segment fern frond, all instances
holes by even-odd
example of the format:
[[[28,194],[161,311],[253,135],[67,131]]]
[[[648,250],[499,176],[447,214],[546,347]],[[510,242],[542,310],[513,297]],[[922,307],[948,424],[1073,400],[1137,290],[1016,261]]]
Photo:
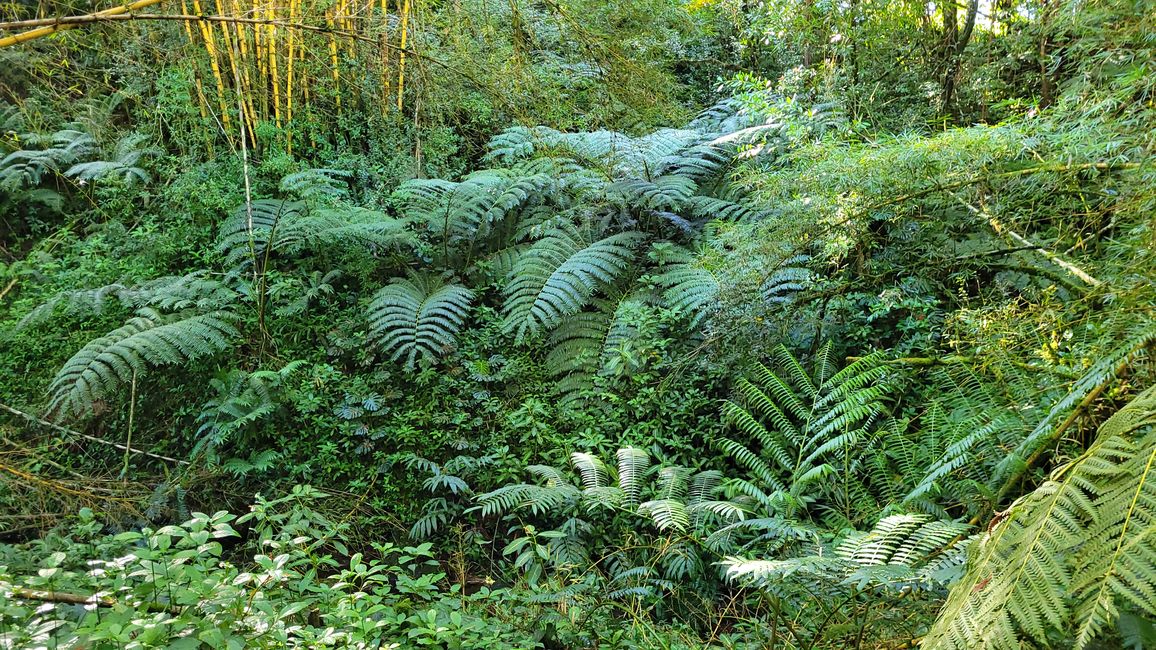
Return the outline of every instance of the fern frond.
[[[48,388],[51,398],[48,412],[58,418],[75,417],[92,408],[94,403],[110,396],[134,378],[157,366],[182,364],[201,357],[218,353],[228,348],[238,334],[233,324],[237,318],[228,312],[216,312],[172,320],[147,310],[116,330],[87,344],[63,365]]]
[[[641,503],[638,507],[638,511],[651,519],[660,532],[671,530],[678,532],[684,532],[689,528],[691,516],[685,503],[675,499],[659,499]]]
[[[618,479],[620,488],[626,496],[626,504],[632,507],[638,504],[642,488],[642,477],[650,467],[650,456],[644,450],[633,447],[627,447],[618,450],[616,454],[618,465]]]
[[[587,305],[592,295],[615,280],[634,259],[634,248],[643,238],[642,234],[630,232],[612,235],[588,244],[572,224],[563,223],[552,228],[519,259],[512,273],[512,279],[506,290],[507,298],[503,314],[506,331],[514,333],[520,342],[556,327],[564,318],[574,315]]]
[[[580,474],[583,488],[588,490],[606,487],[610,483],[612,472],[608,466],[599,458],[592,454],[581,452],[574,452],[571,456],[572,465]]]
[[[1045,644],[1057,633],[1072,632],[1075,647],[1085,648],[1120,614],[1122,606],[1136,608],[1150,616],[1156,614],[1156,603],[1152,588],[1156,566],[1156,491],[1153,487],[1156,465],[1156,388],[1147,389],[1101,425],[1095,441],[1082,456],[1054,471],[1050,480],[1012,505],[974,546],[965,577],[951,590],[947,603],[925,641],[928,648],[961,649],[984,644],[995,647],[1017,646],[1023,641]]]
[[[368,318],[371,339],[378,343],[392,360],[404,360],[405,369],[412,370],[418,361],[438,358],[455,345],[457,333],[465,323],[474,294],[462,285],[446,283],[443,279],[429,275],[411,274],[408,279],[397,278],[376,293],[368,308]]]
[[[691,328],[697,328],[706,317],[717,308],[719,295],[721,290],[721,283],[715,272],[694,263],[673,265],[658,277],[658,283],[666,288],[663,295],[671,309],[688,317]]]

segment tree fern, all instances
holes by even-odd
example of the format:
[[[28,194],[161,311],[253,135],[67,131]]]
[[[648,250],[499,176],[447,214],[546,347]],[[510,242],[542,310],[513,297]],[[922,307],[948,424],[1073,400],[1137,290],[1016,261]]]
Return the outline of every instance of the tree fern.
[[[721,563],[729,580],[760,587],[774,588],[777,583],[799,581],[805,583],[815,580],[827,583],[827,588],[837,590],[847,585],[855,585],[861,589],[869,587],[929,589],[941,585],[951,577],[950,567],[962,565],[964,551],[969,543],[963,537],[970,526],[957,522],[933,519],[927,515],[901,514],[881,518],[868,532],[852,532],[831,548],[816,542],[807,545],[806,550],[796,556],[777,559],[748,559],[732,556]],[[782,529],[790,538],[801,540],[816,539],[806,531],[794,531],[790,527]]]
[[[87,344],[63,365],[49,387],[50,398],[49,413],[59,418],[75,417],[92,408],[94,403],[107,398],[138,376],[157,366],[182,364],[201,357],[218,353],[231,346],[238,333],[233,325],[235,317],[227,312],[216,312],[174,319],[166,318],[151,310],[142,310],[141,315],[131,319],[123,326]]]
[[[115,283],[95,288],[68,291],[57,294],[28,313],[17,324],[17,329],[23,329],[46,322],[57,315],[80,318],[103,314],[113,303],[125,308],[152,307],[165,312],[171,312],[194,308],[201,311],[222,309],[230,305],[238,299],[239,293],[229,285],[203,271],[199,271],[181,276],[166,276],[131,285]]]
[[[142,146],[148,137],[139,134],[124,137],[117,143],[112,160],[103,161],[99,160],[75,164],[65,171],[65,175],[87,181],[91,181],[111,177],[118,178],[127,184],[148,184],[151,180],[151,175],[140,165],[144,159],[158,157],[163,154],[163,150],[155,146]]]
[[[635,339],[641,335],[631,321],[632,315],[646,308],[647,300],[644,291],[621,296],[616,300],[594,298],[587,310],[568,317],[557,326],[546,342],[549,351],[545,358],[545,366],[548,372],[557,379],[556,392],[565,404],[584,398],[584,392],[593,388],[596,377],[615,375],[616,370],[629,373],[631,369],[620,369],[615,352],[629,347]]]
[[[25,134],[21,137],[27,145],[38,148],[13,151],[0,160],[0,187],[12,191],[39,185],[48,173],[60,173],[65,165],[71,164],[95,149],[95,143],[91,136],[78,130],[64,129],[42,139],[34,134]]]
[[[1080,457],[1054,471],[1051,479],[998,515],[975,546],[965,577],[956,585],[924,644],[930,648],[1013,648],[1026,642],[1047,645],[1056,633],[1070,633],[1073,647],[1085,648],[1125,611],[1156,617],[1156,601],[1152,590],[1156,571],[1156,388],[1148,389],[1103,423],[1092,446]]]
[[[458,332],[465,323],[474,294],[463,286],[446,282],[440,277],[412,273],[408,279],[397,278],[376,293],[368,308],[370,336],[393,360],[404,360],[406,369],[413,369],[418,361],[437,359],[453,346]]]
[[[389,217],[379,212],[362,208],[344,207],[311,209],[305,202],[263,198],[238,207],[220,229],[217,246],[226,265],[233,269],[247,267],[256,262],[259,268],[272,253],[295,254],[325,246],[356,246],[366,250],[391,249],[412,245],[416,242],[405,221]]]
[[[197,440],[189,454],[190,458],[205,458],[212,464],[219,462],[218,448],[239,432],[274,413],[281,406],[286,381],[305,365],[305,361],[297,360],[289,363],[278,370],[260,370],[247,373],[234,370],[214,378],[210,384],[217,394],[204,404],[196,418],[199,424],[196,434]]]
[[[634,258],[634,248],[642,239],[642,234],[630,232],[612,235],[589,243],[575,226],[562,222],[549,229],[518,261],[511,275],[512,279],[506,290],[506,302],[503,313],[506,331],[514,333],[519,342],[537,336],[556,327],[563,319],[577,313],[586,306],[595,292],[613,282],[626,268]]]
[[[328,198],[332,199],[343,198],[348,195],[348,183],[352,174],[346,170],[322,168],[311,168],[302,171],[288,174],[282,178],[279,184],[279,188],[282,193],[292,195],[300,199],[321,198]]]

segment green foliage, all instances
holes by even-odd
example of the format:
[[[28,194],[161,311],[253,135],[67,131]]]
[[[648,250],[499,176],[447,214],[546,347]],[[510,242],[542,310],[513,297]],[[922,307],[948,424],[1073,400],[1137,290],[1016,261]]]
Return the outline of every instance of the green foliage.
[[[721,437],[713,443],[754,476],[761,500],[774,505],[791,518],[819,500],[821,509],[850,523],[860,522],[863,513],[877,512],[881,505],[872,498],[892,479],[865,461],[889,431],[881,422],[886,413],[888,371],[879,352],[863,358],[839,370],[834,363],[830,343],[817,352],[810,374],[784,346],[777,351],[775,370],[759,363],[736,383],[736,399],[724,402],[723,415],[742,437]],[[833,476],[840,486],[824,489]]]
[[[376,542],[368,552],[348,553],[348,527],[311,508],[326,495],[306,485],[279,499],[259,498],[246,515],[194,513],[186,523],[104,536],[91,510],[82,511],[76,529],[67,536],[52,537],[25,548],[6,547],[0,585],[5,602],[0,611],[5,641],[15,646],[80,644],[107,647],[130,644],[140,647],[195,648],[207,645],[265,648],[314,647],[326,645],[375,646],[401,639],[420,646],[517,648],[540,647],[534,628],[543,608],[518,604],[519,597],[487,589],[469,595],[438,585],[443,577],[427,543],[414,548]],[[253,547],[235,558],[223,546],[239,536],[234,524],[248,526]],[[496,616],[489,609],[497,604],[510,608],[508,617]]]
[[[1156,616],[1149,593],[1155,569],[1151,534],[1156,525],[1152,510],[1152,472],[1156,449],[1156,390],[1146,390],[1103,423],[1094,443],[1078,458],[1054,470],[1051,479],[1001,513],[975,547],[965,576],[955,588],[926,642],[932,648],[1016,647],[1023,641],[1047,644],[1055,633],[1070,633],[1074,647],[1085,648],[1124,613]]]
[[[925,4],[629,0],[625,2],[461,3],[363,6],[365,21],[302,6],[292,19],[325,32],[229,24],[213,68],[194,24],[132,20],[77,25],[63,36],[0,50],[0,127],[0,373],[0,446],[0,554],[0,646],[809,648],[1153,646],[1150,542],[1153,291],[1152,15],[1146,1]],[[307,488],[255,504],[232,539],[229,515],[189,515],[245,507],[236,495],[281,493],[300,481],[329,485],[339,497],[326,509]],[[71,537],[51,529],[82,506],[94,508]],[[236,50],[259,29],[269,57]],[[16,3],[6,21],[36,18],[32,5]],[[404,91],[397,32],[407,29]],[[77,595],[75,607],[27,591]]]

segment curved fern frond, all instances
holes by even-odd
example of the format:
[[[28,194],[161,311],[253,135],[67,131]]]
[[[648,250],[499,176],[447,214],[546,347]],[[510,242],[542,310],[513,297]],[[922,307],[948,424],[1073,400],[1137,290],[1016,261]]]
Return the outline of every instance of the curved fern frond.
[[[675,499],[659,499],[645,502],[638,506],[638,511],[651,519],[660,532],[671,530],[678,532],[684,532],[689,528],[691,516],[685,503]]]
[[[348,182],[352,175],[350,171],[337,169],[319,168],[311,168],[299,172],[291,173],[283,177],[279,184],[279,188],[282,193],[293,195],[301,199],[318,198],[342,198],[348,195]]]
[[[49,387],[51,398],[48,412],[58,418],[75,417],[92,408],[94,403],[110,396],[134,378],[157,366],[182,364],[201,357],[218,353],[228,348],[238,334],[233,324],[237,317],[227,312],[216,312],[171,320],[147,309],[116,330],[87,344],[63,365]]]
[[[404,360],[405,369],[412,370],[417,362],[438,358],[455,345],[457,334],[465,322],[474,294],[464,286],[446,283],[442,278],[428,275],[412,274],[408,279],[397,278],[376,293],[368,308],[369,336],[394,360]]]
[[[616,454],[618,465],[618,479],[620,488],[626,496],[626,504],[632,507],[638,504],[642,488],[642,478],[650,466],[650,456],[644,450],[633,447],[626,447],[618,450]]]
[[[592,454],[581,452],[574,452],[571,457],[572,466],[580,473],[583,488],[588,490],[606,487],[610,483],[612,472],[608,466],[599,458]]]
[[[302,201],[262,199],[238,207],[222,225],[218,237],[217,248],[229,268],[243,268],[251,265],[256,261],[259,265],[271,253],[296,254],[322,246],[355,246],[368,249],[395,248],[417,244],[416,240],[407,227],[408,221],[392,218],[373,210],[351,207],[311,209]]]
[[[719,295],[721,290],[721,283],[715,272],[699,265],[691,263],[674,265],[659,276],[657,281],[666,288],[663,295],[672,310],[689,317],[691,328],[697,328],[706,317],[717,308]]]
[[[1156,575],[1156,386],[1143,392],[1101,425],[1095,441],[1082,456],[1052,472],[1052,478],[999,515],[973,549],[966,574],[952,590],[942,612],[924,642],[935,650],[982,647],[1018,647],[1024,642],[1046,645],[1059,632],[1073,634],[1072,646],[1085,649],[1126,607],[1153,617],[1156,613],[1153,586]]]
[[[552,228],[519,259],[511,275],[512,279],[506,290],[507,298],[503,314],[506,331],[514,333],[519,343],[556,327],[564,318],[574,315],[587,305],[594,293],[614,281],[634,259],[634,247],[644,238],[641,233],[631,232],[612,235],[588,244],[574,225],[563,223]]]

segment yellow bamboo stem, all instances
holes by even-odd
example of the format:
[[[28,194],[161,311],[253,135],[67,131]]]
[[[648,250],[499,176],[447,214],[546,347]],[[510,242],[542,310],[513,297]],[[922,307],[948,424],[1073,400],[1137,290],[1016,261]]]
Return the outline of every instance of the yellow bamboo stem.
[[[60,24],[43,27],[0,38],[0,48],[7,47],[30,41],[73,28],[75,25]],[[90,16],[107,16],[124,14],[139,9],[157,4],[164,0],[139,0],[132,3],[96,12]]]
[[[281,117],[281,99],[278,60],[278,52],[276,30],[276,26],[271,23],[266,26],[268,31],[268,36],[269,67],[272,84],[273,94],[273,108],[276,126],[280,128],[282,124]],[[276,19],[273,8],[271,4],[267,10],[267,16],[268,20],[272,21]]]
[[[336,37],[331,32],[329,35],[329,47],[336,105],[339,115],[341,108],[341,96],[340,77]],[[326,19],[328,27],[332,30],[334,23],[334,19],[332,15],[327,12]]]
[[[408,23],[411,5],[411,0],[404,0],[401,15],[401,23],[400,27],[401,31],[399,45],[400,45],[398,71],[398,82],[397,107],[399,111],[403,108],[404,81],[406,57],[406,51]]]
[[[387,113],[390,105],[392,78],[389,69],[390,48],[388,47],[389,41],[388,0],[380,0],[381,9],[382,31],[382,48],[381,73],[383,89],[382,90],[382,110],[383,114]]]
[[[193,81],[198,99],[198,107],[202,120],[207,122],[209,117],[207,105],[207,101],[204,95],[202,83],[198,71],[197,66],[193,66],[192,71]],[[183,25],[190,46],[195,44],[195,38],[192,29],[192,25],[186,21]],[[182,13],[188,14],[188,9],[185,0],[181,0],[181,7]]]
[[[217,51],[214,34],[211,24],[202,22],[199,26],[202,32],[210,59],[210,64],[217,86],[218,102],[221,113],[221,120],[226,132],[226,137],[230,137],[229,130],[231,122],[225,98],[225,88],[217,57]],[[192,0],[194,11],[199,15],[203,13],[199,0]]]
[[[225,48],[235,86],[234,91],[242,98],[239,104],[240,111],[238,117],[243,128],[247,129],[252,140],[254,130],[251,115],[247,115],[243,105],[244,90],[241,86],[241,78],[239,72],[240,65],[237,59],[238,55],[235,49],[228,25],[221,22],[220,27]],[[222,0],[214,0],[219,15],[225,15],[224,6]],[[210,25],[210,30],[215,29]]]
[[[246,112],[250,142],[256,142],[255,133],[257,118],[253,103],[254,85],[252,79],[248,41],[251,33],[258,30],[247,30],[239,23],[234,23],[236,41],[238,45],[240,58],[239,65],[241,73],[239,83],[241,87],[239,91],[242,95],[243,100],[241,104],[242,110]],[[238,16],[242,15],[239,0],[230,0],[233,12]]]
[[[293,80],[295,54],[294,43],[295,30],[288,30],[287,45],[286,97],[286,119],[287,127],[286,136],[288,153],[292,154],[293,141],[292,132],[293,106]],[[295,23],[297,19],[299,0],[289,0],[289,21]]]

